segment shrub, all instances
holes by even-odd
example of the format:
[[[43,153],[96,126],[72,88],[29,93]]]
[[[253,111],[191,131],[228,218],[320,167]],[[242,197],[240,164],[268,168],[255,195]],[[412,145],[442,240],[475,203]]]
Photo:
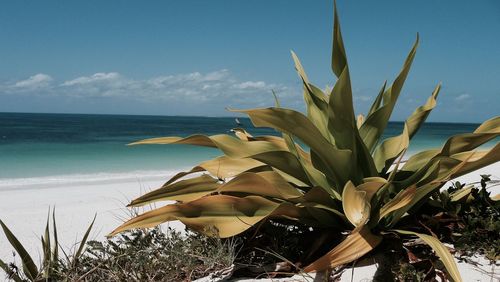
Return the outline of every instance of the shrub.
[[[331,68],[337,79],[333,89],[327,92],[311,84],[297,56],[292,52],[296,70],[302,80],[307,111],[306,115],[290,109],[281,108],[277,99],[275,107],[232,111],[247,114],[255,127],[269,127],[281,132],[282,136],[254,136],[241,128],[234,129],[235,137],[224,134],[210,136],[196,135],[185,137],[165,137],[143,140],[131,144],[186,144],[219,148],[225,155],[201,163],[190,171],[178,173],[158,189],[133,200],[129,205],[134,207],[160,201],[171,200],[175,202],[137,216],[114,230],[110,235],[115,235],[128,229],[152,227],[167,221],[180,220],[190,229],[209,235],[214,235],[213,230],[223,238],[234,236],[268,219],[285,218],[315,229],[327,229],[334,233],[350,232],[348,236],[325,254],[314,260],[306,262],[305,271],[321,271],[354,261],[371,251],[385,239],[395,233],[402,237],[417,236],[431,246],[447,268],[449,276],[456,281],[461,280],[458,270],[448,250],[434,236],[399,229],[401,220],[413,215],[449,180],[500,160],[500,144],[488,150],[474,151],[479,146],[497,137],[500,133],[500,116],[484,122],[474,132],[452,136],[441,148],[422,151],[410,157],[404,164],[400,162],[411,140],[436,104],[441,85],[437,85],[425,104],[415,110],[406,120],[402,134],[382,140],[381,136],[387,125],[415,56],[419,40],[418,36],[399,74],[390,86],[384,84],[366,116],[355,116],[347,58],[342,38],[338,15],[335,11]],[[189,178],[184,176],[200,172],[204,174]],[[295,141],[299,140],[310,149],[305,149]],[[314,242],[304,242],[312,248]]]

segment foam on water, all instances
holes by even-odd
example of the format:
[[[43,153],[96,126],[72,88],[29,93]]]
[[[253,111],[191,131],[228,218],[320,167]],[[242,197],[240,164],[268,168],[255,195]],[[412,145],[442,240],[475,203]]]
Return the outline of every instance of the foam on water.
[[[138,170],[136,171],[118,173],[103,173],[81,174],[75,174],[59,175],[35,177],[23,178],[0,178],[0,191],[24,189],[39,189],[66,186],[91,185],[96,185],[112,183],[122,183],[135,181],[139,182],[143,181],[167,179],[179,171],[157,170],[159,171],[146,171]],[[178,169],[181,171],[187,169]]]

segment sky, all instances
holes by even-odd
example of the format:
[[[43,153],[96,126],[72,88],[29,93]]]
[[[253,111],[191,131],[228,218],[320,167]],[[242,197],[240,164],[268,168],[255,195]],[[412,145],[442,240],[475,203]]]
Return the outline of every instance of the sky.
[[[270,90],[275,90],[284,106],[303,110],[302,85],[294,69],[290,49],[297,53],[311,81],[322,89],[333,85],[336,80],[330,69],[330,59],[333,18],[333,2],[328,0],[302,0],[122,1],[13,1],[2,1],[0,12],[0,112],[34,112],[168,115],[224,116],[232,115],[225,107],[239,108],[268,107],[274,103]],[[500,0],[471,1],[444,0],[428,1],[356,1],[338,0],[338,7],[351,75],[356,113],[365,113],[385,80],[392,83],[419,32],[421,41],[413,66],[395,110],[392,120],[403,120],[417,107],[423,104],[439,81],[443,85],[438,104],[428,120],[452,122],[479,122],[500,114]]]

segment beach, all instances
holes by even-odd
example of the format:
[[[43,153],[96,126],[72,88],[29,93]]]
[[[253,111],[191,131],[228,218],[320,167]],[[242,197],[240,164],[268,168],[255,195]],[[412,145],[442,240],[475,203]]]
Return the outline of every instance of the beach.
[[[129,200],[149,190],[160,187],[166,179],[174,174],[168,173],[163,176],[135,177],[135,179],[123,181],[117,180],[106,183],[82,183],[69,186],[58,185],[60,186],[39,188],[34,186],[23,189],[0,190],[0,198],[2,202],[0,209],[1,218],[25,246],[31,254],[36,254],[34,260],[39,260],[41,255],[40,237],[44,230],[48,211],[50,207],[56,207],[56,217],[59,239],[62,246],[66,248],[74,245],[82,236],[95,214],[97,218],[89,239],[104,240],[104,236],[121,223],[123,219],[130,216],[125,207]],[[456,180],[466,183],[480,181],[480,174],[492,174],[492,179],[499,180],[500,163],[496,163],[477,171],[461,177]],[[12,249],[2,233],[0,239],[0,258],[6,261],[12,260]],[[468,266],[463,266],[461,270],[463,277],[478,277],[472,275]],[[168,225],[178,230],[183,230],[183,225],[178,222],[173,222]],[[500,187],[492,187],[492,194],[500,194]],[[356,270],[355,278],[363,274],[362,268]],[[491,270],[491,266],[485,266],[484,270]]]
[[[227,133],[235,124],[234,118],[135,116],[34,114],[13,114],[1,113],[0,118],[0,201],[0,218],[23,244],[36,262],[42,260],[40,237],[44,231],[49,210],[55,208],[59,243],[66,251],[79,242],[95,215],[96,219],[89,240],[105,240],[105,236],[131,215],[125,206],[132,199],[160,186],[177,172],[188,170],[200,162],[221,155],[220,151],[210,148],[200,148],[184,145],[156,146],[125,146],[129,143],[146,138],[165,136],[187,136],[198,133],[209,135]],[[449,136],[473,131],[478,124],[432,123],[425,125],[415,137],[405,158],[418,151],[441,146]],[[478,182],[481,174],[491,174],[493,180],[500,180],[500,162],[456,179],[465,183]],[[0,236],[0,258],[6,262],[13,262],[12,249],[2,232]],[[248,119],[240,118],[241,125],[254,135],[277,135],[276,131],[263,128],[253,128]],[[401,132],[403,124],[399,122],[390,122],[383,137],[395,136]],[[184,227],[179,221],[167,225],[182,231]],[[499,194],[498,185],[491,190],[492,194]],[[471,272],[464,266],[464,279]],[[361,267],[355,273],[364,273]]]

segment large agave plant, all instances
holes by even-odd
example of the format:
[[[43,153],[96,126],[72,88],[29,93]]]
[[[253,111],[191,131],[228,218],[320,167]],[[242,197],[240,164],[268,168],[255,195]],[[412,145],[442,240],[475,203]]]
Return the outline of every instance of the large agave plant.
[[[381,140],[414,58],[418,44],[418,36],[399,74],[390,87],[384,84],[366,116],[355,116],[347,60],[337,13],[335,8],[331,69],[338,79],[331,91],[326,92],[311,84],[297,56],[292,52],[296,69],[303,83],[304,97],[307,107],[307,115],[290,109],[280,108],[278,100],[275,107],[234,111],[247,114],[255,127],[270,127],[282,133],[282,137],[270,136],[253,136],[241,128],[234,129],[235,137],[224,134],[210,136],[194,135],[187,137],[166,137],[143,140],[131,144],[185,144],[219,148],[225,155],[201,163],[190,171],[177,173],[160,188],[131,201],[130,206],[140,206],[153,202],[172,200],[176,202],[142,214],[126,222],[111,233],[113,235],[128,229],[152,227],[167,221],[180,220],[190,228],[212,236],[215,228],[219,237],[229,237],[239,234],[261,221],[275,217],[284,217],[315,227],[330,227],[345,231],[345,226],[350,226],[350,235],[325,255],[306,267],[304,271],[319,271],[354,261],[367,253],[381,243],[387,232],[418,236],[435,250],[446,266],[452,279],[459,282],[460,276],[449,251],[435,237],[397,229],[398,221],[416,211],[429,195],[449,180],[500,160],[500,147],[498,143],[490,150],[472,151],[500,134],[500,117],[493,118],[480,125],[474,132],[453,136],[439,149],[426,150],[413,155],[404,164],[400,162],[411,140],[436,104],[440,86],[436,87],[425,104],[417,108],[406,120],[401,135]],[[188,174],[201,173],[196,176],[185,179]],[[307,145],[308,152],[295,140]]]

